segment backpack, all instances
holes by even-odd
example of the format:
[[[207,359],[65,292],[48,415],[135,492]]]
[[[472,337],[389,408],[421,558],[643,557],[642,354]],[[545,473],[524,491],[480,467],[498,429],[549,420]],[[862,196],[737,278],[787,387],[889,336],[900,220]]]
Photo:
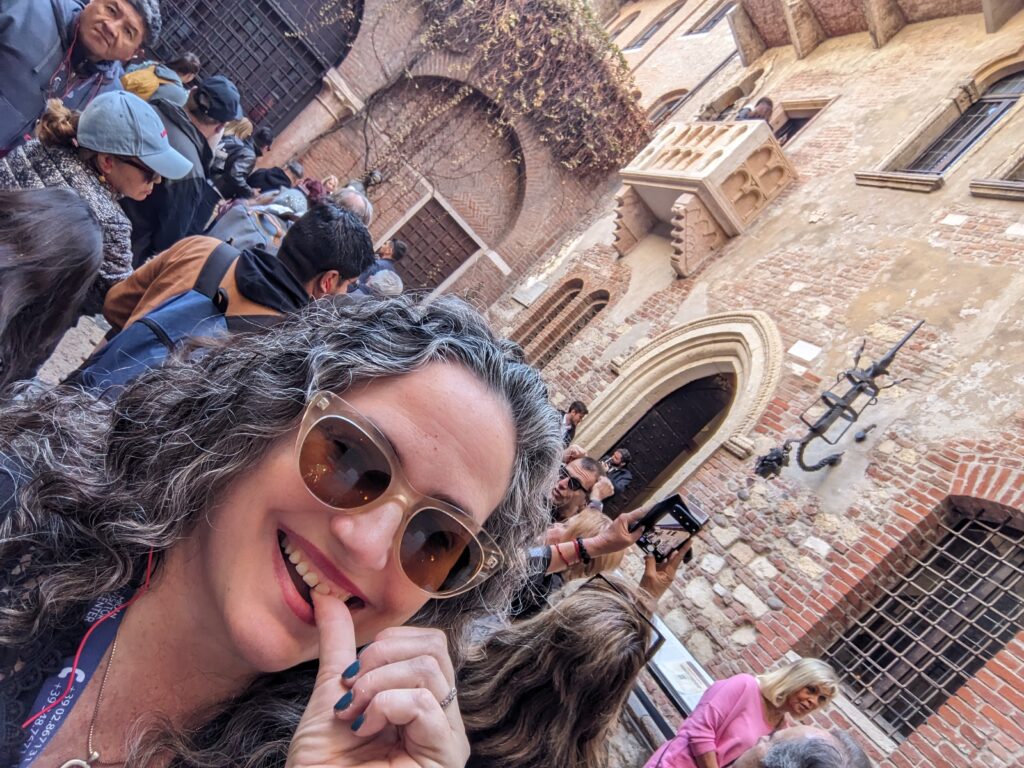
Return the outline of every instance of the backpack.
[[[223,336],[230,330],[225,314],[228,303],[227,293],[220,285],[230,267],[239,255],[239,250],[222,242],[210,254],[191,289],[169,299],[113,336],[107,344],[95,352],[66,382],[90,391],[111,401],[132,381],[147,370],[159,366],[170,354],[192,338]],[[255,326],[263,324],[252,317]]]

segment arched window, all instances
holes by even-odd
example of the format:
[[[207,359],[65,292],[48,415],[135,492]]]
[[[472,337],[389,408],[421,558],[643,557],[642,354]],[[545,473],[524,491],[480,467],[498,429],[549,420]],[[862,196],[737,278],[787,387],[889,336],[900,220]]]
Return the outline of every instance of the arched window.
[[[894,169],[902,172],[939,174],[945,171],[990,129],[1013,107],[1024,92],[1024,70],[1005,77],[991,85],[980,98],[951,123],[941,135],[904,167]]]
[[[542,367],[552,360],[609,302],[609,292],[605,290],[586,290],[582,279],[574,278],[567,281],[549,294],[529,318],[512,334],[512,338],[522,346],[528,360],[538,367]]]
[[[538,367],[543,367],[571,342],[607,304],[609,300],[609,292],[602,290],[592,292],[583,301],[577,302],[567,309],[564,319],[560,317],[557,325],[541,347],[534,352],[534,364]]]
[[[883,590],[881,598],[834,643],[824,656],[836,668],[855,705],[898,742],[909,736],[1024,629],[1024,536],[1018,512],[976,498],[948,498],[935,536],[918,551],[907,552],[909,567]]]
[[[656,102],[649,112],[649,119],[652,125],[656,128],[663,124],[686,99],[688,95],[688,91],[686,89],[672,92],[664,96]]]
[[[525,349],[530,347],[537,339],[539,333],[550,328],[560,314],[579,294],[583,287],[583,281],[577,278],[568,281],[547,296],[540,306],[536,308],[524,324],[512,334],[512,339]]]
[[[619,35],[626,31],[629,26],[637,19],[640,14],[640,11],[635,11],[627,16],[618,23],[614,27],[609,33],[610,39],[614,41]]]
[[[675,14],[684,5],[686,0],[682,0],[673,4],[667,8],[636,38],[623,50],[628,51],[636,50],[644,46]]]

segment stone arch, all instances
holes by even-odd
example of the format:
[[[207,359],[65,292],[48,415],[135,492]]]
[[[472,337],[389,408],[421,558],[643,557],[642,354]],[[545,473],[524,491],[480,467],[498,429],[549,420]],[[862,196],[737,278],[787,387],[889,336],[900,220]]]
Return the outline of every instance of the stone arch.
[[[648,118],[653,126],[657,128],[667,120],[685,100],[689,93],[688,89],[683,88],[670,91],[664,94],[653,103],[648,111]]]
[[[721,114],[735,105],[737,101],[753,93],[764,74],[764,68],[756,68],[744,76],[741,81],[728,88],[709,103],[703,106],[700,115],[700,119],[711,120],[718,119]]]
[[[665,396],[691,381],[718,373],[729,373],[736,377],[735,397],[725,417],[715,432],[653,495],[673,491],[721,446],[740,458],[751,456],[754,442],[747,436],[765,410],[780,380],[783,354],[781,337],[774,323],[765,312],[749,310],[712,315],[680,326],[664,333],[625,358],[613,361],[613,369],[619,376],[590,407],[590,413],[581,427],[577,440],[596,456],[605,453],[649,410]]]
[[[998,81],[1004,78],[1015,74],[1024,69],[1024,46],[1016,52],[985,63],[974,72],[971,79],[978,93],[982,94]]]

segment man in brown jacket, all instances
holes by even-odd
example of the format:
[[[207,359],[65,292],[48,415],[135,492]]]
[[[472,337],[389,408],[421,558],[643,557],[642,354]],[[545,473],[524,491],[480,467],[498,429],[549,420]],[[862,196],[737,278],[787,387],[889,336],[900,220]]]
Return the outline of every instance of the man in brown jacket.
[[[226,317],[273,317],[299,310],[311,300],[329,295],[343,294],[360,273],[372,264],[374,256],[371,238],[365,226],[354,215],[331,204],[322,204],[310,210],[287,233],[276,256],[259,249],[241,250],[220,283],[227,300]],[[102,312],[116,330],[121,330],[170,299],[192,289],[206,261],[222,241],[204,236],[195,236],[183,239],[143,265],[128,278],[109,289]]]

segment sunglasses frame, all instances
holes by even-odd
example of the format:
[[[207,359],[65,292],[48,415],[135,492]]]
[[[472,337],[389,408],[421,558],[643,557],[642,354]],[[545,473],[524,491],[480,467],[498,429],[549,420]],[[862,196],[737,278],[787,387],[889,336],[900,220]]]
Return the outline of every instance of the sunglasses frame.
[[[124,164],[131,166],[143,172],[145,176],[147,183],[156,183],[156,179],[160,178],[160,174],[150,168],[140,161],[132,157],[117,155],[113,155],[116,159]]]
[[[570,473],[569,473],[567,465],[563,463],[560,466],[559,473],[561,478],[569,480],[569,487],[573,492],[584,491],[588,494],[591,492],[591,489],[587,489],[581,481]]]
[[[649,664],[665,642],[664,636],[646,613],[644,605],[635,598],[622,591],[618,586],[599,572],[591,577],[582,585],[580,589],[591,587],[596,581],[601,588],[610,589],[628,601],[635,603],[638,612],[641,617],[649,626],[652,632],[652,644],[645,650],[644,663]]]
[[[451,504],[419,492],[409,481],[390,442],[375,424],[342,398],[330,391],[317,391],[311,398],[304,413],[296,442],[295,453],[297,468],[305,486],[312,497],[329,509],[346,514],[360,514],[390,500],[398,500],[404,511],[399,530],[394,538],[392,554],[406,580],[417,589],[435,599],[447,599],[474,589],[498,571],[504,563],[505,557],[492,538],[468,513]],[[364,434],[389,463],[390,481],[386,489],[372,501],[357,507],[337,507],[320,498],[306,480],[302,467],[302,448],[311,431],[326,418],[341,418]],[[418,513],[431,508],[451,518],[468,531],[481,550],[480,566],[467,583],[455,589],[444,591],[429,590],[415,583],[406,572],[401,556],[401,544],[410,522]]]

